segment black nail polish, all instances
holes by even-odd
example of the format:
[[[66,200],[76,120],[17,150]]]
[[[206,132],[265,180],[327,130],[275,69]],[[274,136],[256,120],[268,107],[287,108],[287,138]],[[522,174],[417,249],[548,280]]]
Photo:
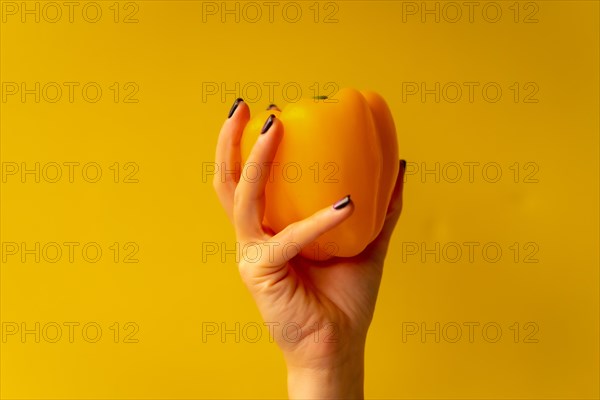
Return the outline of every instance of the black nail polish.
[[[242,98],[237,98],[233,104],[229,112],[228,117],[230,119],[236,110],[240,102],[244,101],[243,100]]]
[[[275,104],[270,104],[267,108],[267,110],[275,109],[279,110],[278,106]]]
[[[261,134],[263,134],[267,132],[272,125],[274,121],[275,117],[276,119],[275,115],[271,114],[265,123],[261,131]]]
[[[401,161],[400,159],[400,164],[403,170],[407,169],[406,168],[406,160],[402,159]]]
[[[350,195],[348,195],[343,198],[335,203],[333,206],[334,209],[338,210],[342,209],[347,206],[351,202]]]

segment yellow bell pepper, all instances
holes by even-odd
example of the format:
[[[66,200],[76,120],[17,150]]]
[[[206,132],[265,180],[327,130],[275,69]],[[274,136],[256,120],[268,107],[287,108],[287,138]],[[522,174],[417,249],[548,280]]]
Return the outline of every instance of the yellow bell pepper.
[[[292,223],[305,218],[322,208],[349,194],[355,206],[353,215],[337,227],[323,235],[314,243],[303,250],[302,255],[310,259],[323,260],[333,256],[350,257],[359,254],[381,231],[399,168],[397,138],[392,115],[384,99],[378,94],[371,92],[362,92],[352,89],[342,89],[328,102],[304,99],[286,106],[281,112],[274,109],[264,111],[253,117],[244,130],[242,142],[243,161],[247,159],[252,146],[268,116],[273,113],[283,124],[284,134],[276,155],[265,194],[266,204],[264,224],[276,233]]]

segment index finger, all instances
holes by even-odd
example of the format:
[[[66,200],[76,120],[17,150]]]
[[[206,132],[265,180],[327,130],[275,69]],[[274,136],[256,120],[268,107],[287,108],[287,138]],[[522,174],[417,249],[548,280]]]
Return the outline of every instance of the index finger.
[[[213,181],[214,188],[230,220],[232,220],[233,200],[235,189],[239,180],[241,172],[241,140],[244,129],[250,118],[250,111],[243,99],[237,98],[230,111],[228,118],[224,123],[221,129],[218,140],[215,157],[217,172],[214,176]]]

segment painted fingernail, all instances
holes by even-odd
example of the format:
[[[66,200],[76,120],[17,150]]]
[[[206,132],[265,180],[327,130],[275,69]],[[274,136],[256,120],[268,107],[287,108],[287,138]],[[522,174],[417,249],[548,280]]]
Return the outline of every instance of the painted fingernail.
[[[345,207],[349,204],[351,203],[350,195],[348,195],[338,201],[334,204],[333,203],[333,208],[337,210],[343,209]]]
[[[229,112],[228,117],[229,118],[233,117],[232,116],[235,112],[238,106],[243,100],[242,98],[237,98],[233,104]]]
[[[281,111],[277,105],[275,104],[271,104],[267,107],[267,111],[268,110],[276,109],[277,111]]]
[[[401,161],[400,159],[400,164],[403,170],[406,169],[406,160],[402,159]]]
[[[271,114],[268,118],[263,127],[261,131],[261,134],[265,134],[269,129],[272,125],[276,117],[274,116],[276,115]]]

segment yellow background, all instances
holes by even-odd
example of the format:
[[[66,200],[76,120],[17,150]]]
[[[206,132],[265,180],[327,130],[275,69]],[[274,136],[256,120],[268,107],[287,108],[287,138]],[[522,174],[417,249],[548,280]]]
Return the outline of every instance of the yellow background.
[[[271,100],[263,82],[300,85],[305,96],[313,96],[311,85],[378,90],[387,100],[395,118],[402,157],[409,161],[403,214],[392,242],[366,353],[366,397],[381,398],[599,398],[598,295],[598,88],[599,6],[597,1],[558,1],[518,2],[519,22],[514,22],[514,2],[497,1],[503,13],[499,22],[487,22],[481,11],[488,2],[480,2],[470,23],[466,14],[456,23],[403,14],[403,1],[360,1],[320,2],[318,22],[314,23],[314,2],[299,2],[303,15],[298,23],[287,22],[276,7],[273,22],[265,15],[256,23],[210,14],[203,23],[202,1],[142,1],[119,4],[119,22],[114,22],[113,1],[99,1],[103,14],[98,23],[85,22],[80,11],[87,2],[78,3],[72,24],[65,13],[57,23],[4,13],[1,28],[1,82],[52,83],[97,82],[104,91],[98,103],[87,103],[77,90],[72,104],[64,95],[57,103],[10,95],[1,104],[1,158],[4,165],[62,162],[99,163],[104,174],[98,183],[88,183],[78,174],[72,184],[64,176],[58,183],[22,181],[19,175],[6,176],[1,188],[1,242],[27,243],[98,242],[104,253],[98,263],[84,262],[79,252],[71,264],[65,254],[57,264],[7,254],[1,268],[1,321],[33,328],[35,323],[96,322],[104,332],[97,344],[84,341],[79,330],[70,344],[65,330],[57,343],[11,334],[1,344],[1,398],[277,398],[286,397],[285,365],[266,328],[258,343],[213,335],[202,341],[202,323],[225,323],[228,329],[262,321],[238,274],[233,257],[203,256],[203,243],[217,242],[233,248],[234,234],[202,169],[213,160],[218,131],[237,93],[203,96],[203,82],[225,83],[229,89],[255,82],[266,90],[249,106],[256,112],[273,101],[284,107],[286,101],[280,89]],[[425,84],[480,82],[472,103],[464,95],[458,103],[408,95],[403,101],[403,81]],[[458,343],[413,335],[403,342],[403,328],[413,323],[431,330],[436,324],[479,322],[472,344],[465,329]],[[464,253],[457,263],[402,252],[412,243],[443,247],[453,243],[479,242],[472,263]],[[414,172],[417,167],[433,168],[463,164],[462,179],[455,183]],[[113,183],[111,164],[136,163],[138,183]],[[115,264],[109,245],[138,244],[137,263],[123,263],[124,249]],[[504,94],[496,104],[484,100],[480,89],[487,82],[497,82]],[[487,243],[497,243],[504,252],[497,263],[485,261],[480,250]],[[481,165],[500,164],[503,178],[493,184],[482,178]],[[497,343],[485,341],[480,328],[491,321],[503,329]],[[124,343],[125,323],[137,324],[136,343]],[[137,84],[136,103],[123,103],[128,81]],[[523,342],[528,321],[538,328],[532,344]],[[534,182],[524,182],[527,162],[537,169]],[[464,163],[480,163],[471,183]],[[533,86],[539,89],[532,104],[522,101]],[[120,323],[120,343],[114,343],[111,324]],[[516,344],[510,326],[519,322],[521,336]],[[109,86],[118,81],[121,92],[117,103]],[[521,249],[516,264],[509,246],[516,242]],[[126,14],[134,11],[138,23],[123,23]],[[517,81],[521,91],[517,103],[510,88]],[[336,22],[324,24],[325,15],[334,10]],[[536,263],[522,262],[534,247]],[[517,163],[520,171],[517,184],[510,166]],[[536,22],[524,23],[525,16],[535,11]]]

